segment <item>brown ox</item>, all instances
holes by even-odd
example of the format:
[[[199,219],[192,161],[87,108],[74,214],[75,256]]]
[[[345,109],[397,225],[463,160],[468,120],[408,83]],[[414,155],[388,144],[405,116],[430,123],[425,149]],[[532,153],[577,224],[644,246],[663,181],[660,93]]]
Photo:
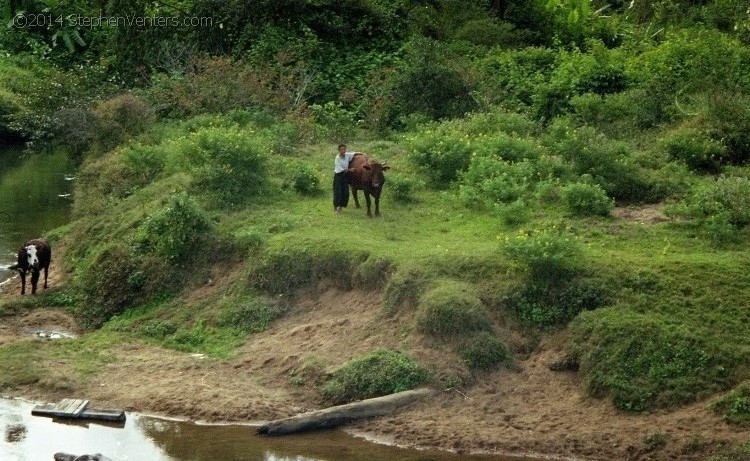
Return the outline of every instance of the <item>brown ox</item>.
[[[347,172],[347,176],[356,208],[360,208],[357,191],[363,189],[367,206],[367,216],[371,218],[371,205],[370,194],[375,198],[375,215],[379,217],[379,200],[385,180],[383,172],[389,169],[389,167],[378,162],[371,160],[366,153],[356,153],[350,162]]]
[[[21,295],[25,295],[26,281],[26,275],[31,272],[31,284],[32,294],[36,294],[36,289],[40,274],[40,270],[44,268],[44,288],[47,289],[48,270],[51,259],[51,249],[47,241],[43,239],[34,239],[27,242],[24,246],[19,249],[17,263],[9,267],[12,270],[17,270],[21,278],[22,286]]]

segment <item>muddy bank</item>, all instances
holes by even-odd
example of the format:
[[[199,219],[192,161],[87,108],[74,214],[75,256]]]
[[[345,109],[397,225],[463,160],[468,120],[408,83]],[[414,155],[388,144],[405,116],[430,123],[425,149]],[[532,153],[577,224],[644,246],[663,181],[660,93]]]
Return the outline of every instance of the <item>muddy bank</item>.
[[[326,374],[348,360],[379,347],[408,350],[416,358],[431,367],[439,375],[447,376],[465,371],[456,355],[436,344],[425,344],[420,336],[403,328],[404,319],[382,317],[379,294],[322,287],[298,299],[293,308],[267,331],[249,337],[231,360],[166,350],[138,339],[116,344],[97,352],[107,356],[96,373],[58,387],[43,383],[5,391],[2,393],[50,402],[73,396],[89,399],[95,406],[209,421],[236,421],[257,422],[283,418],[324,406],[317,387]],[[708,409],[709,402],[700,402],[674,410],[634,415],[616,411],[608,401],[586,397],[576,372],[554,372],[548,367],[564,354],[566,341],[565,332],[545,337],[528,357],[517,362],[515,369],[475,375],[473,385],[438,392],[436,396],[413,405],[398,414],[354,424],[348,429],[357,434],[365,434],[377,441],[410,447],[429,447],[461,453],[534,454],[566,459],[703,459],[718,447],[747,440],[748,433],[726,424]],[[63,310],[39,308],[0,318],[0,344],[4,345],[36,340],[30,330],[55,328],[79,334],[75,321]],[[45,356],[35,365],[61,371],[76,366],[73,359],[60,354]],[[222,289],[220,283],[206,289]],[[653,444],[655,437],[664,443]]]

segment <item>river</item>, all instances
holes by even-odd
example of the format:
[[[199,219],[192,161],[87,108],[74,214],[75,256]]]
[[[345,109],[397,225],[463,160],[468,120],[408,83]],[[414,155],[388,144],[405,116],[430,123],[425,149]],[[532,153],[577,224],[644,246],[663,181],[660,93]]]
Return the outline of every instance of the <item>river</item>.
[[[70,214],[71,195],[73,186],[73,165],[63,153],[25,153],[20,148],[0,148],[0,283],[16,275],[6,268],[15,261],[18,249],[25,241],[42,236],[45,232],[64,224],[69,220]]]

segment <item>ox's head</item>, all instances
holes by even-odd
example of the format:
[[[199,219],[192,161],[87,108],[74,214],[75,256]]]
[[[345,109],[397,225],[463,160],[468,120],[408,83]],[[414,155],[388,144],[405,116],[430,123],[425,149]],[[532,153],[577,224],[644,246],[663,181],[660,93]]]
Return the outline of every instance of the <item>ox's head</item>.
[[[389,170],[390,168],[389,166],[376,162],[372,162],[368,165],[364,165],[365,169],[371,172],[372,187],[375,189],[381,188],[385,181],[385,178],[383,172]]]
[[[28,245],[24,248],[26,257],[27,267],[35,270],[39,270],[39,259],[37,249],[35,245]]]

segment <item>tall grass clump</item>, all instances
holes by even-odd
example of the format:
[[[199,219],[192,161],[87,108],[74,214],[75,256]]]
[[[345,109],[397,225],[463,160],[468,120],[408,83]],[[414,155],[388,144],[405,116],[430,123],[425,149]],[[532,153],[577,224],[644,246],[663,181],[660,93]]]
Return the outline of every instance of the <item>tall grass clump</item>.
[[[460,355],[469,368],[473,370],[479,370],[490,371],[498,368],[504,364],[508,364],[511,360],[511,355],[507,347],[497,336],[490,332],[481,332],[463,342],[460,351]]]
[[[252,287],[272,294],[281,294],[324,279],[331,281],[338,286],[344,289],[351,289],[353,274],[356,267],[367,259],[368,255],[365,251],[350,249],[340,249],[322,243],[318,245],[304,246],[294,248],[270,249],[258,260],[250,261],[249,282]]]
[[[135,254],[130,247],[120,244],[111,244],[99,249],[77,274],[74,283],[81,299],[74,307],[74,313],[85,328],[98,328],[114,316],[137,304],[159,295],[169,293],[175,286],[175,274],[164,261],[158,258],[144,257]]]
[[[373,352],[352,360],[334,372],[328,382],[323,386],[322,391],[323,396],[334,404],[341,404],[357,400],[371,398],[386,395],[411,389],[425,383],[431,378],[431,374],[426,368],[404,353],[385,349],[378,349]]]
[[[421,332],[438,337],[454,337],[477,331],[488,331],[492,328],[489,317],[485,308],[477,293],[477,288],[469,283],[450,280],[440,280],[420,298],[416,316],[416,325]]]

